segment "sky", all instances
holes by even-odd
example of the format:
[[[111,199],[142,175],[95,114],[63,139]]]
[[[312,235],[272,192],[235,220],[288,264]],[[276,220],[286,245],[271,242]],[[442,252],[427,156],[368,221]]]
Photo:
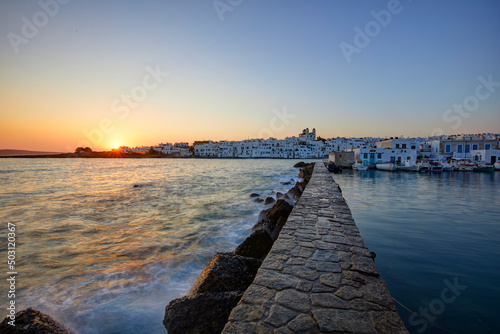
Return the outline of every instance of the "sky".
[[[222,0],[208,1],[180,0],[144,1],[44,0],[36,1],[2,0],[0,4],[0,149],[25,149],[64,152],[74,151],[77,146],[107,149],[121,145],[147,146],[165,142],[192,142],[196,140],[228,140],[296,136],[305,128],[316,128],[318,135],[327,138],[342,136],[375,137],[398,136],[412,137],[444,134],[500,132],[500,1],[442,0],[361,1],[341,0]]]

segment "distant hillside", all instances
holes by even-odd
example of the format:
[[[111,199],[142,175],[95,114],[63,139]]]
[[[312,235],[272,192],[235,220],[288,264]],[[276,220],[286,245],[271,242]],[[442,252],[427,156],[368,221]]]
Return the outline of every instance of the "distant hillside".
[[[0,156],[6,156],[33,155],[44,155],[59,154],[63,152],[51,152],[35,151],[25,150],[5,149],[0,149]]]

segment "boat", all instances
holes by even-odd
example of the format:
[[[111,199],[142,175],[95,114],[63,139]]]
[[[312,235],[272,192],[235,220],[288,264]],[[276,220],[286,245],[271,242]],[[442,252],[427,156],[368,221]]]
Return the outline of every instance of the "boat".
[[[420,171],[425,172],[429,171],[430,170],[430,166],[429,162],[422,162],[418,163],[418,164],[420,168]]]
[[[415,164],[410,162],[411,161],[405,161],[405,164],[403,165],[397,166],[398,170],[405,171],[418,172],[420,169],[420,165]]]
[[[396,171],[397,169],[397,165],[393,163],[377,163],[376,165],[376,169],[388,171]]]
[[[441,172],[443,171],[443,167],[440,165],[432,165],[430,168],[430,172]]]
[[[329,164],[328,162],[327,168],[329,172],[336,174],[342,173],[342,171],[341,167],[337,166],[334,162],[330,162]]]
[[[357,162],[353,164],[352,167],[353,170],[364,171],[366,171],[368,168],[368,166],[361,165],[363,164],[359,162]]]
[[[476,166],[471,160],[465,159],[451,159],[451,165],[456,169],[454,170],[463,171],[473,171]]]
[[[443,168],[442,171],[445,172],[449,172],[454,170],[453,166],[449,164],[446,162],[445,162],[441,164]]]
[[[495,168],[493,165],[479,165],[473,168],[473,172],[494,172]]]
[[[495,170],[500,170],[500,161],[499,161],[495,163],[494,166]]]

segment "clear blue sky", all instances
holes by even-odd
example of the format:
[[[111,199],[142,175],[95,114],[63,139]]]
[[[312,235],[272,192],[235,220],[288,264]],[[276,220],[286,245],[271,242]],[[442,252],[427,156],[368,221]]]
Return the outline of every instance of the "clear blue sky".
[[[63,150],[72,149],[79,143],[90,142],[92,147],[107,148],[116,145],[149,145],[167,141],[192,141],[197,139],[238,140],[271,134],[279,138],[295,135],[306,127],[315,128],[322,137],[350,136],[428,136],[434,132],[457,133],[500,132],[500,1],[441,1],[419,0],[385,1],[306,1],[222,0],[217,2],[219,13],[211,1],[70,1],[42,0],[49,12],[36,1],[3,0],[0,4],[0,148]],[[356,27],[372,36],[368,45],[356,44]],[[371,12],[389,11],[391,22],[377,23]],[[358,48],[348,62],[341,47],[348,44]],[[479,88],[480,99],[475,97],[480,77],[494,82],[492,86]],[[156,69],[169,74],[156,81],[147,75]],[[453,105],[465,102],[472,111],[453,110]],[[285,110],[295,118],[277,119],[276,112]],[[131,95],[133,91],[136,97],[127,105],[121,95]],[[26,20],[38,30],[34,33],[26,27]]]

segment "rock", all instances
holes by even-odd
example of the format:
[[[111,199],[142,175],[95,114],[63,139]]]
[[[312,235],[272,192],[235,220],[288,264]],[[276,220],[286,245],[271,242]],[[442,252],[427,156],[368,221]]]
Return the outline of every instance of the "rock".
[[[292,206],[296,205],[295,204],[295,201],[291,198],[289,197],[288,193],[284,195],[283,200],[284,200],[289,204]]]
[[[289,204],[286,200],[280,198],[276,203],[265,215],[265,217],[257,222],[252,229],[253,231],[260,230],[264,230],[268,232],[274,242],[276,240],[290,213],[293,209],[293,206]]]
[[[190,291],[191,295],[207,292],[212,292],[244,291],[252,282],[262,261],[252,258],[245,257],[229,253],[216,253],[215,255],[200,274],[194,283]]]
[[[298,181],[296,185],[300,191],[300,194],[302,194],[305,189],[308,182],[308,181],[309,180],[305,179],[303,180],[299,182]]]
[[[16,313],[15,322],[15,327],[8,324],[11,319],[7,316],[0,324],[0,333],[11,334],[72,334],[74,333],[60,323],[56,321],[48,315],[34,309],[28,308],[28,309],[20,311]]]
[[[276,199],[282,199],[284,196],[284,194],[280,192],[277,192],[276,195]]]
[[[260,195],[256,193],[253,193],[251,194],[250,195],[251,198],[257,197],[260,197]]]
[[[275,203],[275,199],[271,197],[267,197],[265,200],[264,204],[267,205],[269,205]]]
[[[282,185],[291,185],[292,183],[292,181],[289,181],[285,182],[281,182]]]
[[[293,167],[299,167],[301,168],[305,166],[306,164],[306,163],[301,161],[301,162],[296,163]]]
[[[237,255],[263,260],[267,255],[272,247],[273,241],[267,232],[263,230],[257,230],[248,237],[235,249],[233,253]]]
[[[200,333],[221,333],[233,308],[237,305],[243,294],[243,291],[233,291],[229,292],[201,293],[172,300],[166,308],[163,323],[169,334]]]
[[[314,163],[309,163],[311,164],[307,164],[302,168],[301,169],[299,173],[299,177],[303,178],[307,178],[309,179],[312,175],[314,168]]]
[[[255,197],[254,202],[259,203],[265,202],[264,201],[264,200],[260,198],[256,198]]]
[[[301,196],[302,192],[299,188],[298,185],[299,182],[297,182],[287,193],[288,197],[296,201]]]

